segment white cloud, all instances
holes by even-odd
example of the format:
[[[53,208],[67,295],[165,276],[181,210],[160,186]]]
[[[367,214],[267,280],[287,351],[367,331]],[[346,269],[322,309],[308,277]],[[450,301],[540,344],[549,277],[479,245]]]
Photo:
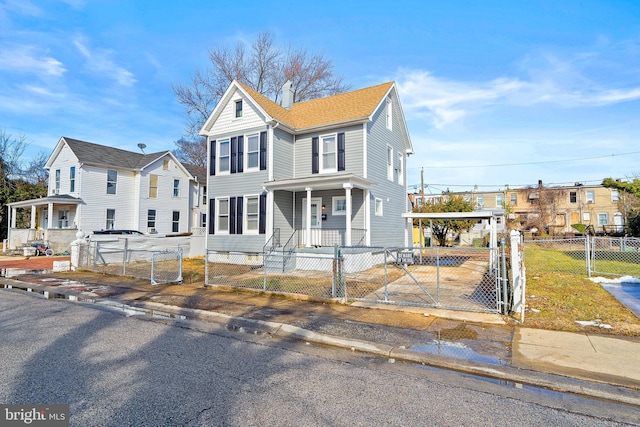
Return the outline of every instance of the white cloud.
[[[29,72],[41,75],[46,75],[58,77],[64,74],[66,70],[63,63],[52,57],[46,55],[34,46],[5,46],[0,46],[0,70],[14,70],[22,72]]]
[[[86,40],[82,37],[79,37],[74,40],[74,44],[81,54],[85,57],[87,66],[89,70],[99,73],[104,77],[115,80],[119,85],[131,87],[136,81],[134,74],[124,68],[117,65],[110,58],[114,52],[110,50],[100,49],[92,51],[88,48]]]
[[[636,44],[628,42],[614,48],[600,41],[592,51],[576,53],[565,57],[547,52],[529,53],[519,63],[519,76],[512,77],[498,76],[494,79],[485,81],[470,81],[445,79],[436,76],[428,70],[412,69],[400,69],[395,78],[408,119],[415,118],[426,120],[432,126],[439,129],[473,114],[478,114],[494,107],[517,106],[526,108],[545,104],[566,108],[601,107],[619,103],[640,100],[640,87],[634,74],[628,68],[620,67],[611,57],[628,56],[635,46],[640,51]],[[610,52],[618,50],[618,56]]]

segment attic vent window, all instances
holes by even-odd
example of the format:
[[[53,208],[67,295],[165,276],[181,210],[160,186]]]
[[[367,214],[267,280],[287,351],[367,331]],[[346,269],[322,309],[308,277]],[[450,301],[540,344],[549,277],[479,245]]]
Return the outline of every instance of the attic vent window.
[[[242,100],[239,100],[235,102],[235,117],[238,118],[242,117],[243,113],[243,104]]]
[[[170,163],[169,159],[164,159],[163,162],[163,170],[169,170],[169,167]]]

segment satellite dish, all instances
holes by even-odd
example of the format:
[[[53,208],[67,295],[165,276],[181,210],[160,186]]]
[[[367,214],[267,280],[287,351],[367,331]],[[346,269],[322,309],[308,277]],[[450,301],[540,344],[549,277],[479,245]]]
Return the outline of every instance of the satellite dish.
[[[142,143],[138,143],[137,145],[138,147],[142,152],[144,155],[144,148],[146,148],[146,144]]]

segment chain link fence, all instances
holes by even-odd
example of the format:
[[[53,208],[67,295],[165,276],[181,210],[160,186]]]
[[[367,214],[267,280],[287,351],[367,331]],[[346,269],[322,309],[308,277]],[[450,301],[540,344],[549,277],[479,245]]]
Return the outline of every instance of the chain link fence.
[[[611,237],[585,236],[570,238],[540,238],[524,240],[525,245],[525,261],[528,271],[539,273],[558,273],[581,274],[589,277],[594,274],[640,276],[640,239],[632,237]]]
[[[127,238],[117,240],[103,241],[89,241],[85,244],[79,245],[78,250],[78,268],[107,274],[133,277],[150,280],[152,284],[175,282],[182,282],[182,248],[157,250],[149,250],[141,248],[131,248]]]
[[[481,248],[444,248],[438,247],[422,249],[411,248],[335,247],[309,250],[271,252],[264,254],[234,253],[214,251],[207,251],[205,281],[206,285],[219,285],[285,293],[301,294],[317,298],[335,298],[351,301],[432,307],[498,313],[504,310],[508,288],[505,269],[500,269],[505,261],[504,256],[500,259],[497,249]]]

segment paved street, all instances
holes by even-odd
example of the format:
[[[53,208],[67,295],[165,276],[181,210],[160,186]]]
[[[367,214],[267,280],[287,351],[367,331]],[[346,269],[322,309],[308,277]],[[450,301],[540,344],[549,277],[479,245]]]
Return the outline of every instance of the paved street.
[[[638,423],[637,408],[585,400],[550,392],[542,393],[462,376],[450,372],[413,366],[322,347],[276,340],[268,336],[229,331],[217,325],[191,322],[157,321],[125,316],[90,305],[43,299],[2,289],[0,293],[0,403],[70,403],[71,425],[94,426],[156,425],[528,425],[569,425],[582,426],[615,425],[614,420]]]

